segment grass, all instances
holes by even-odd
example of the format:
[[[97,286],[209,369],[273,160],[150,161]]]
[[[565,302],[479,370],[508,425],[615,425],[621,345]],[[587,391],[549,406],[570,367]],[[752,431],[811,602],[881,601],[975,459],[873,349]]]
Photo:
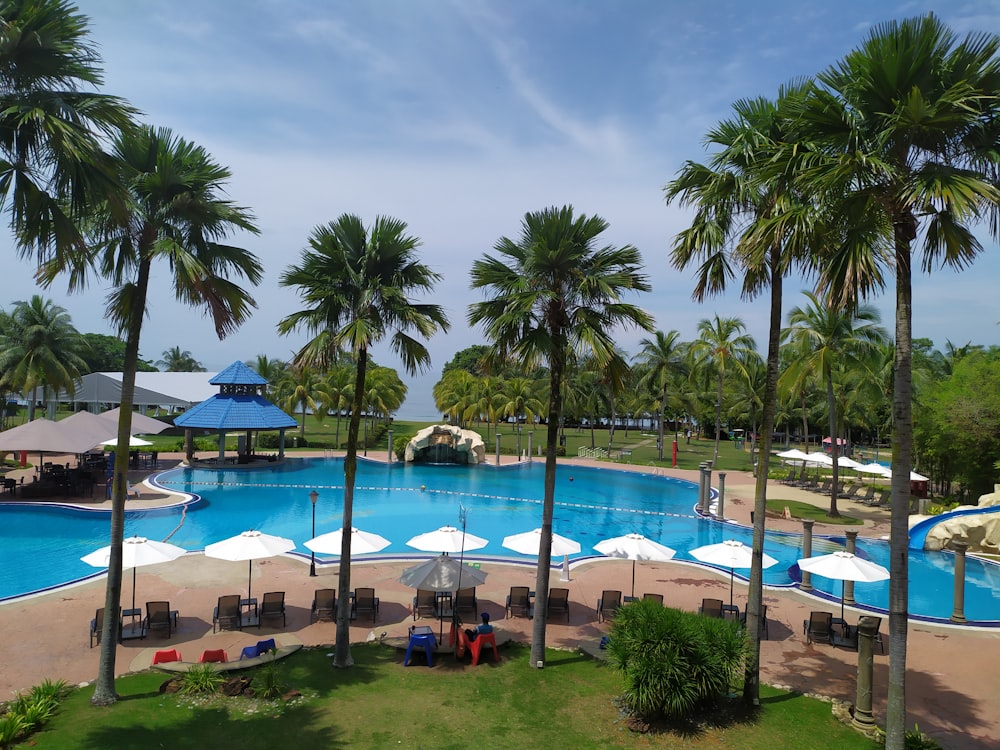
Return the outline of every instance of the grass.
[[[62,750],[88,749],[237,747],[241,750],[266,750],[293,745],[297,750],[317,748],[466,748],[485,743],[492,747],[531,748],[632,748],[770,750],[774,748],[874,750],[877,745],[834,720],[829,704],[763,687],[761,711],[749,719],[735,714],[712,725],[642,735],[629,732],[613,701],[620,686],[616,673],[602,662],[578,653],[550,651],[544,671],[528,668],[528,647],[518,645],[502,649],[502,662],[463,666],[445,656],[431,669],[421,666],[402,667],[402,652],[375,644],[353,647],[356,665],[348,670],[333,670],[324,650],[304,649],[281,662],[282,677],[302,696],[288,702],[259,702],[245,698],[194,698],[157,692],[168,676],[154,671],[120,678],[116,685],[122,700],[107,709],[90,706],[91,686],[74,691],[45,729],[17,747]]]
[[[790,510],[792,517],[796,519],[811,519],[821,523],[841,525],[862,525],[863,521],[854,517],[843,514],[837,518],[831,518],[828,514],[829,506],[819,507],[805,502],[795,500],[767,499],[767,511],[782,514],[786,507]]]

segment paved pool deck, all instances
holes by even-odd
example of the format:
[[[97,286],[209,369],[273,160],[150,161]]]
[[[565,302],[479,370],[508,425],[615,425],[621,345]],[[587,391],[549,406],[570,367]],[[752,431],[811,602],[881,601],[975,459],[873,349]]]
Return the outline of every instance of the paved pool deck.
[[[178,648],[185,660],[195,660],[204,650],[222,648],[235,660],[243,647],[273,636],[280,644],[326,648],[334,641],[334,624],[310,621],[310,606],[315,588],[337,588],[337,564],[319,565],[316,578],[309,577],[308,561],[291,555],[253,562],[252,592],[285,591],[287,625],[212,633],[212,611],[219,595],[245,591],[248,565],[207,558],[200,553],[190,553],[174,562],[137,570],[138,605],[148,600],[168,600],[179,613],[178,629],[169,639],[157,633],[118,645],[116,669],[119,675],[149,668],[156,649]],[[908,642],[908,727],[915,723],[949,749],[988,750],[1000,742],[1000,630],[912,622]],[[47,593],[0,604],[0,664],[0,700],[47,678],[83,683],[95,679],[100,649],[89,647],[89,621],[104,601],[105,578]],[[764,601],[768,606],[769,638],[762,643],[762,681],[850,702],[854,699],[857,653],[825,644],[806,644],[801,625],[812,609],[834,610],[836,605],[793,589],[765,589]],[[554,568],[549,583],[570,589],[570,619],[549,621],[548,646],[593,651],[609,624],[596,622],[595,604],[604,589],[630,591],[632,562],[601,559],[572,566],[568,583]],[[361,642],[371,635],[403,638],[413,621],[410,606],[414,592],[397,580],[408,562],[380,560],[352,564],[352,586],[373,586],[382,603],[375,624],[364,618],[352,624],[352,641]],[[636,594],[662,593],[667,605],[694,611],[704,597],[729,598],[729,576],[690,563],[637,563]],[[504,601],[511,585],[535,586],[534,567],[472,555],[490,577],[478,589],[479,609],[490,612],[501,635],[529,642],[532,624],[524,618],[504,619]],[[726,472],[726,518],[748,524],[754,489],[753,476],[739,472]],[[844,502],[841,510],[864,519],[861,535],[878,537],[888,533],[887,512]],[[875,718],[884,721],[889,651],[886,622],[882,624],[887,653],[875,655]],[[772,484],[768,497],[803,500],[824,507],[829,501],[814,493]],[[130,507],[154,506],[170,500],[165,495],[144,488],[141,499],[129,500]],[[768,528],[800,532],[801,522],[769,517]],[[746,585],[736,581],[735,605],[745,608]],[[842,532],[843,527],[816,523],[816,534]],[[669,471],[670,475],[697,481],[697,472]],[[847,607],[847,621],[855,621],[862,611]],[[623,470],[649,471],[649,467],[616,465]],[[581,459],[567,459],[567,464],[595,464]],[[177,457],[161,456],[161,469]]]

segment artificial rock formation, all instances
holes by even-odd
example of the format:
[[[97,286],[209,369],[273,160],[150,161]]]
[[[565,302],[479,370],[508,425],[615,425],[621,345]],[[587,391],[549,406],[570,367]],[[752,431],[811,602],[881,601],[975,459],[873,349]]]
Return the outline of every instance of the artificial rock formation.
[[[953,540],[967,542],[970,552],[983,552],[997,554],[1000,550],[1000,513],[990,513],[962,515],[944,519],[927,533],[924,548],[930,550],[947,549]],[[978,507],[1000,506],[1000,485],[995,485],[995,491],[981,496],[978,501]]]
[[[404,457],[405,462],[421,461],[477,464],[484,461],[486,454],[485,444],[479,433],[449,425],[436,425],[419,431],[407,444]]]

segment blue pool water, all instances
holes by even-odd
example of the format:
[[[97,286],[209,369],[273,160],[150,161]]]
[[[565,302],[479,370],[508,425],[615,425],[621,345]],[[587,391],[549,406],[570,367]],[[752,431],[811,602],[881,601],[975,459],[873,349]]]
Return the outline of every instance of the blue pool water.
[[[384,553],[414,553],[404,542],[417,534],[446,525],[458,525],[460,504],[468,508],[468,531],[491,542],[471,555],[518,556],[500,546],[504,536],[536,528],[540,523],[544,468],[542,461],[499,467],[386,465],[360,461],[355,496],[354,525],[393,541]],[[294,539],[301,553],[309,554],[303,543],[311,534],[310,490],[320,493],[316,509],[316,534],[334,530],[341,526],[343,465],[342,460],[302,459],[269,469],[248,471],[178,469],[160,474],[157,481],[166,488],[198,495],[182,519],[181,507],[127,512],[126,533],[170,541],[192,551],[250,528]],[[731,538],[751,544],[749,529],[697,519],[692,510],[696,500],[696,485],[674,478],[562,465],[558,471],[554,531],[582,543],[582,556],[597,555],[592,546],[602,539],[636,531],[678,550],[677,559],[693,561],[689,549]],[[96,574],[78,558],[108,543],[108,512],[41,505],[0,504],[0,600]],[[910,613],[918,616],[947,618],[952,612],[952,555],[911,550]],[[1000,567],[971,558],[967,561],[966,616],[973,620],[1000,620]],[[764,549],[780,563],[764,571],[765,582],[774,585],[790,584],[793,565],[800,555],[800,536],[769,533]],[[855,584],[855,598],[860,604],[886,609],[889,582]],[[888,544],[858,539],[858,553],[889,567]],[[841,583],[813,575],[813,586],[839,598]],[[831,550],[844,540],[814,540],[814,555]]]

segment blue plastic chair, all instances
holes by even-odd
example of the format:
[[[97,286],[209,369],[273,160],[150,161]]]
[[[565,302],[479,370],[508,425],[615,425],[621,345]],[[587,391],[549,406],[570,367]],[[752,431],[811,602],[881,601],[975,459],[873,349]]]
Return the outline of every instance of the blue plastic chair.
[[[409,642],[404,661],[404,666],[409,666],[411,655],[414,648],[418,649],[423,648],[426,654],[428,668],[433,666],[433,652],[436,645],[436,640],[433,634],[411,634],[409,638]]]
[[[256,645],[257,653],[258,656],[265,654],[277,648],[274,638],[270,638],[264,640],[258,641]]]
[[[250,659],[255,658],[259,655],[258,652],[258,648],[255,644],[255,646],[248,646],[243,648],[240,655],[239,660]]]

